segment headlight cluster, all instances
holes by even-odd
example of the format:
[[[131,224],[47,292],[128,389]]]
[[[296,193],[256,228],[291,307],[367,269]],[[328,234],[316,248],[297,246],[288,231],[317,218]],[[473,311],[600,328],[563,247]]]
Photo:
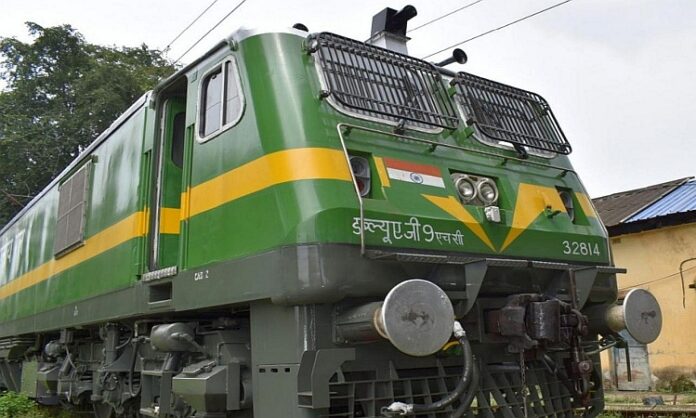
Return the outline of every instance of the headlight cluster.
[[[462,203],[471,205],[492,206],[497,204],[499,193],[494,180],[490,178],[486,177],[460,173],[453,173],[451,177],[460,199]]]

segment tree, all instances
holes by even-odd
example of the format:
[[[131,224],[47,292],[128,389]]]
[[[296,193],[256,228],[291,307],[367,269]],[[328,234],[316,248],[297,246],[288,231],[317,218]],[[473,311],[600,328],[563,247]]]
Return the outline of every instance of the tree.
[[[120,47],[106,47],[87,43],[81,34],[69,25],[46,27],[28,21],[27,26],[33,42],[25,43],[13,38],[0,38],[0,87],[4,82],[5,88],[0,93],[0,226],[5,224],[105,129],[142,94],[177,69],[159,51],[150,49],[144,44],[138,48]]]

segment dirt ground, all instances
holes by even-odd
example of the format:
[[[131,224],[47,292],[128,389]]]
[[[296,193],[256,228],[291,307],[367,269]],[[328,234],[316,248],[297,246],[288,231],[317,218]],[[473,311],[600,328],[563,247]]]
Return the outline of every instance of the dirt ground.
[[[662,397],[666,405],[681,405],[696,404],[696,393],[682,393],[676,394],[661,392],[624,391],[605,391],[605,402],[608,404],[643,404],[643,399],[647,397]]]

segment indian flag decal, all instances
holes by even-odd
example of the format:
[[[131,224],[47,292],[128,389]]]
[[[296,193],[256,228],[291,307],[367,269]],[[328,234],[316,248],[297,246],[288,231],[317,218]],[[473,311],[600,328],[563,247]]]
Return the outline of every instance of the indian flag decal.
[[[445,186],[440,169],[435,166],[415,163],[406,161],[388,158],[384,158],[384,162],[386,166],[388,175],[390,179],[431,186],[445,188]]]

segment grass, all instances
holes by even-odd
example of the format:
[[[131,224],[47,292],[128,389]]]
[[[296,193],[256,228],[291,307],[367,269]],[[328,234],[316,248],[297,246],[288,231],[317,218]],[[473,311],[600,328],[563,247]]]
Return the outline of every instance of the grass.
[[[49,407],[41,406],[25,395],[12,392],[5,392],[0,395],[0,418],[74,418],[70,412],[57,407]]]
[[[606,413],[598,415],[598,418],[622,418],[622,415],[613,413]]]
[[[22,416],[33,413],[35,409],[37,409],[35,402],[24,395],[13,392],[5,392],[0,398],[0,417],[5,418],[12,418]]]
[[[640,397],[627,396],[611,394],[605,394],[605,402],[613,404],[639,404],[643,402]]]

